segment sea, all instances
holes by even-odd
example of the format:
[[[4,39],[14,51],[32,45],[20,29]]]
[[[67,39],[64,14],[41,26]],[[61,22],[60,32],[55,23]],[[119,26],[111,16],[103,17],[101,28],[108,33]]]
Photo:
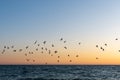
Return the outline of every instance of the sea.
[[[116,65],[0,65],[0,80],[120,80],[120,66]]]

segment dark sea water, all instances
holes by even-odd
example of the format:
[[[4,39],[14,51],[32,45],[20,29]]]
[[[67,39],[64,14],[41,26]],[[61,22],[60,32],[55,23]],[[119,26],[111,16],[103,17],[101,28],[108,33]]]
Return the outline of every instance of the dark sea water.
[[[0,80],[59,80],[57,79],[62,80],[120,80],[120,66],[104,66],[83,65],[78,66],[74,65],[72,66],[68,65],[67,67],[67,65],[63,66],[65,65],[60,66],[52,65],[43,65],[45,66],[41,65],[10,65],[12,66],[8,65],[1,65],[0,68]]]

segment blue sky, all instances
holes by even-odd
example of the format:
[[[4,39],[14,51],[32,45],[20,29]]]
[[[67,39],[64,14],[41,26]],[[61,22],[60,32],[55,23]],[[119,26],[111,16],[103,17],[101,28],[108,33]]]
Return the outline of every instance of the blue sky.
[[[40,34],[47,36],[45,33],[47,33],[52,36],[53,35],[58,33],[59,34],[60,33],[64,35],[68,33],[72,33],[76,31],[79,33],[77,34],[82,34],[82,32],[87,34],[88,33],[92,30],[93,31],[97,30],[97,32],[102,29],[109,29],[110,24],[114,24],[118,23],[120,18],[119,13],[120,13],[119,8],[120,8],[119,3],[119,1],[115,0],[116,1],[110,0],[105,0],[107,1],[102,0],[98,1],[94,0],[57,0],[49,0],[51,1],[43,0],[35,0],[37,1],[29,0],[22,0],[18,1],[14,0],[8,1],[10,0],[4,0],[0,2],[0,29],[0,36],[4,38],[5,38],[6,35],[9,39],[10,37],[12,38],[20,36],[21,37],[32,37],[36,35],[42,35]]]
[[[14,0],[1,0],[0,3],[0,36],[2,41],[14,40],[18,39],[17,40],[21,39],[25,41],[31,39],[29,40],[39,39],[38,37],[44,38],[47,39],[53,38],[57,36],[61,36],[66,37],[75,38],[75,39],[79,37],[83,38],[87,37],[92,36],[96,37],[100,35],[106,34],[107,31],[109,35],[111,32],[111,31],[115,29],[115,30],[112,34],[116,33],[116,29],[117,31],[119,29],[120,11],[119,12],[120,5],[119,0],[98,0],[100,1],[92,0],[45,0],[34,0],[36,1],[30,0],[22,0],[18,1]]]
[[[23,44],[24,46],[24,42],[30,41],[31,42],[37,40],[55,40],[61,38],[59,37],[63,37],[69,40],[77,41],[75,40],[86,42],[90,45],[92,44],[90,43],[95,43],[95,44],[99,41],[106,41],[110,39],[112,39],[116,37],[119,37],[120,31],[120,1],[118,0],[0,0],[0,41],[2,46],[7,43],[12,43]]]

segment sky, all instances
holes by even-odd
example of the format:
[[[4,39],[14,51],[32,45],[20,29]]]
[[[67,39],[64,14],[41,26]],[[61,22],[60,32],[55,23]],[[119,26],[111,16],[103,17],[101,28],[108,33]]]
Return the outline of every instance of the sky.
[[[0,0],[0,64],[46,64],[44,63],[51,64],[120,64],[120,54],[118,51],[120,48],[120,41],[119,43],[120,35],[120,1],[118,0]],[[40,51],[35,51],[35,49],[39,47],[34,45],[34,43],[37,39],[37,44],[40,43],[40,46],[49,48],[52,52],[53,56],[48,55],[48,53],[44,51],[43,55]],[[16,50],[23,49],[23,52],[18,52],[18,50],[15,54],[11,49],[7,50],[7,48],[5,54],[1,54],[3,50],[5,45],[10,47],[10,46],[14,45]],[[27,54],[30,52],[28,51],[33,51],[35,55],[28,55],[27,57],[23,54]],[[65,44],[61,41],[60,42],[60,38],[62,38],[67,41]],[[28,45],[31,47],[27,50],[24,50],[26,45]],[[105,52],[99,49],[101,47],[105,48]],[[55,44],[55,48],[51,48],[51,44]],[[58,50],[58,54],[54,54],[54,50]],[[66,51],[63,47],[65,46],[69,47]],[[47,41],[46,45],[42,44],[43,41]],[[99,48],[95,48],[97,44],[98,46],[99,44]],[[30,59],[29,63],[28,61],[27,63],[26,59]],[[74,56],[79,55],[78,59]],[[60,59],[56,58],[60,55]],[[99,59],[95,60],[97,56]],[[118,40],[117,41],[114,39],[118,38]],[[36,60],[33,63],[32,60]],[[78,43],[81,42],[80,46]],[[104,45],[106,42],[107,46]],[[70,57],[67,56],[69,53]],[[59,63],[56,61],[59,60]],[[68,61],[72,60],[72,62]]]

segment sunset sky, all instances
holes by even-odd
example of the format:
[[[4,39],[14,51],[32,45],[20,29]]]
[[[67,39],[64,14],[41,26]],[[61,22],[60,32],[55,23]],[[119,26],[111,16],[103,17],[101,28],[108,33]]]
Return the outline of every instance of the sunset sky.
[[[120,52],[117,50],[120,50],[120,0],[0,0],[0,64],[46,64],[44,63],[51,64],[120,64]],[[51,50],[51,55],[48,54],[48,52],[43,51],[44,53],[42,55],[41,50],[42,52],[41,47],[47,48]],[[4,50],[6,51],[3,55],[2,52],[5,46],[11,46],[14,45],[14,49],[6,49]],[[32,55],[25,56],[25,52],[27,55],[29,51],[33,51],[35,53]],[[38,46],[33,44],[37,40],[37,44],[40,44],[40,47],[36,47]],[[62,38],[68,42],[64,43],[59,39]],[[25,49],[26,45],[31,47],[27,50]],[[102,47],[106,50],[104,51],[100,50],[101,46]],[[23,49],[22,53],[18,51],[19,49]],[[55,46],[53,49],[51,46],[53,43]],[[45,45],[41,42],[46,41],[47,41]],[[66,51],[64,48],[65,45],[68,49]],[[58,50],[58,53],[54,53],[55,50]],[[35,50],[36,48],[40,49],[36,52]],[[16,48],[17,52],[12,52]],[[30,59],[29,63],[28,61],[27,63],[26,59]],[[99,48],[95,48],[98,44]],[[77,43],[81,42],[81,44],[80,45]],[[60,58],[59,59],[56,57],[60,56]],[[100,59],[96,60],[96,58],[97,57]],[[80,55],[77,58],[76,55]],[[107,46],[104,45],[106,42]],[[70,57],[67,56],[69,53]],[[59,63],[56,61],[59,60]],[[118,38],[118,40],[114,39]],[[31,61],[35,60],[35,62]],[[72,62],[68,61],[72,60]]]

